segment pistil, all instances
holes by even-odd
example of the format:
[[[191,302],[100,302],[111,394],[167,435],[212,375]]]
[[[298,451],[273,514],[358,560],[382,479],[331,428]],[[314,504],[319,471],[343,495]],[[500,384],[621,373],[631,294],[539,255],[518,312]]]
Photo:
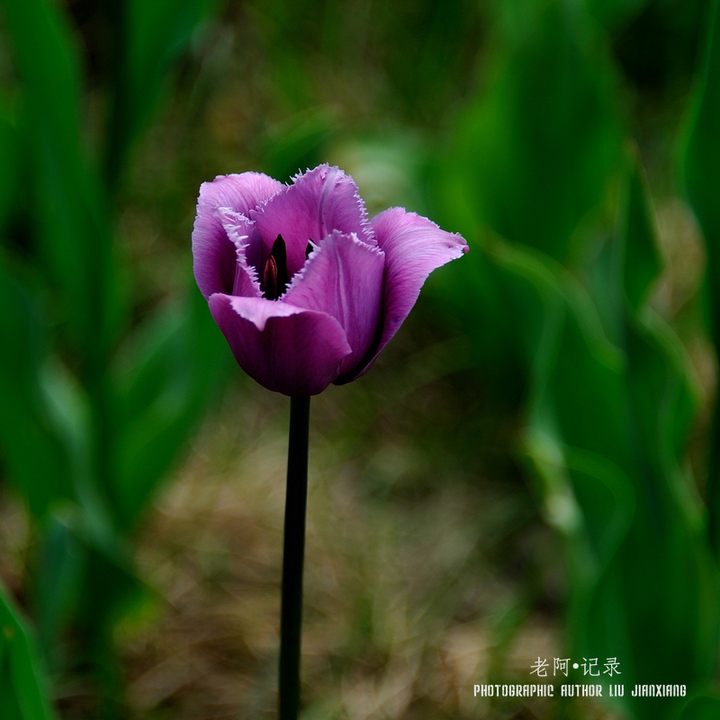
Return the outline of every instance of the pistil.
[[[279,234],[273,244],[270,255],[267,260],[263,269],[262,284],[264,297],[271,300],[277,300],[285,291],[289,280],[287,266],[286,246],[281,234]]]

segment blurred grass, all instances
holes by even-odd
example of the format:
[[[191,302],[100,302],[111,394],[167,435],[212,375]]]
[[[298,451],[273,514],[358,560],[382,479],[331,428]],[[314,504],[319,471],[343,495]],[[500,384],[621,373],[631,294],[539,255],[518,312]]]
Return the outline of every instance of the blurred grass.
[[[442,456],[416,439],[437,427],[437,414],[451,395],[442,381],[418,388],[391,408],[378,408],[380,427],[349,437],[342,428],[353,424],[355,393],[333,388],[315,401],[307,554],[304,689],[307,706],[304,717],[473,718],[483,709],[471,696],[473,682],[527,681],[529,667],[538,654],[556,655],[562,642],[558,616],[563,590],[558,541],[538,519],[531,499],[511,467],[504,469],[516,482],[498,481],[480,466],[459,468],[452,452]],[[152,616],[148,625],[127,629],[119,644],[130,667],[129,698],[139,712],[179,718],[273,717],[277,650],[279,574],[284,490],[285,400],[250,389],[251,403],[231,391],[220,414],[199,437],[190,463],[159,502],[158,513],[141,538],[139,564],[169,607],[160,623]],[[438,393],[427,414],[410,412],[435,386]],[[382,389],[360,391],[362,403],[382,404]],[[467,420],[468,408],[453,406],[459,426]],[[408,416],[413,417],[415,443],[406,441]],[[502,707],[487,708],[484,717],[504,717]],[[586,704],[579,706],[576,717],[588,717]],[[551,700],[539,703],[546,718]],[[442,425],[449,436],[457,427]]]

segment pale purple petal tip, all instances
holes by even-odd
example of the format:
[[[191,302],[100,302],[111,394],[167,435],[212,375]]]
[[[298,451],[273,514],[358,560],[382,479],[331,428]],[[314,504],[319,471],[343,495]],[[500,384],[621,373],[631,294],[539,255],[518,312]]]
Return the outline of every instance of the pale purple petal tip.
[[[286,303],[256,298],[244,298],[215,293],[209,300],[211,313],[226,338],[239,365],[260,384],[269,389],[290,396],[314,395],[323,391],[338,375],[343,359],[351,353],[344,331],[335,318],[321,312],[295,307]]]
[[[206,298],[215,293],[232,293],[235,280],[235,268],[236,246],[230,239],[217,212],[221,207],[243,215],[248,215],[250,210],[266,200],[284,187],[281,183],[261,173],[247,172],[217,177],[201,185],[192,237],[193,267],[198,287]]]

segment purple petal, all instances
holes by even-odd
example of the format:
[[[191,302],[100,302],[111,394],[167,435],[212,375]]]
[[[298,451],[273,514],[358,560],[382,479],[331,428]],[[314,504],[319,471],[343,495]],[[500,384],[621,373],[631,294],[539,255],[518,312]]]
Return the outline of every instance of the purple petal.
[[[344,359],[340,371],[340,375],[350,372],[361,362],[368,351],[378,329],[382,300],[385,259],[383,252],[358,240],[355,235],[347,235],[336,231],[324,240],[320,247],[311,254],[303,270],[296,275],[283,301],[296,306],[327,313],[338,320],[344,331],[353,353]]]
[[[225,336],[238,363],[252,378],[268,389],[291,396],[315,395],[325,389],[338,375],[342,361],[351,351],[342,328],[334,318],[324,313],[295,307],[285,303],[258,298],[244,298],[215,293],[209,300],[210,311]]]
[[[342,378],[342,382],[347,382],[366,372],[379,353],[396,332],[416,302],[422,286],[432,271],[452,260],[460,257],[468,250],[467,243],[460,235],[444,231],[428,219],[396,207],[381,212],[371,222],[379,247],[385,252],[386,260],[382,328],[378,342],[369,361],[358,372]]]
[[[250,217],[255,221],[263,239],[263,255],[260,262],[264,263],[278,234],[282,235],[287,247],[287,264],[290,277],[305,263],[308,240],[319,243],[335,229],[345,233],[354,233],[367,244],[375,244],[368,222],[364,204],[352,179],[337,168],[322,165],[296,177],[293,184],[275,195],[258,209],[251,212]]]
[[[218,208],[215,212],[215,216],[219,219],[230,241],[234,244],[236,253],[234,282],[231,294],[235,296],[259,297],[263,296],[256,268],[248,263],[248,259],[253,243],[257,246],[259,242],[259,235],[253,222],[243,215],[226,208]]]
[[[221,220],[217,215],[218,208],[226,208],[236,213],[248,215],[251,210],[283,188],[283,184],[261,173],[247,172],[242,174],[219,176],[213,181],[201,184],[192,238],[195,277],[200,290],[206,298],[217,292],[232,292],[235,279],[235,268],[236,246],[229,238]]]

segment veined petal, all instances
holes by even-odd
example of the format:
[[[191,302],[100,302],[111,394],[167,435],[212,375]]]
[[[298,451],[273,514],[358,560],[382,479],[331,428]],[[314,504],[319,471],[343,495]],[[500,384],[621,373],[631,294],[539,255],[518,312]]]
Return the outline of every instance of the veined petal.
[[[407,316],[417,300],[422,286],[432,271],[452,260],[461,257],[468,249],[466,241],[458,234],[445,232],[429,219],[396,207],[380,212],[371,222],[379,246],[386,255],[382,327],[377,343],[368,362],[357,373],[342,378],[343,382],[350,381],[366,371],[382,349],[393,336]]]
[[[235,247],[236,253],[236,260],[234,280],[231,294],[236,296],[261,297],[262,293],[256,267],[249,263],[249,257],[252,252],[253,247],[257,248],[259,244],[259,235],[253,222],[243,215],[226,208],[217,208],[215,214],[220,221],[228,237]]]
[[[286,244],[288,273],[290,277],[304,265],[309,240],[319,243],[335,229],[345,233],[354,233],[363,241],[369,244],[375,244],[367,218],[365,207],[352,178],[336,167],[322,165],[296,177],[293,184],[283,189],[256,210],[251,211],[250,216],[255,222],[263,239],[263,253],[261,263],[265,262],[277,235],[281,234]]]
[[[283,184],[261,173],[245,172],[247,173],[219,176],[212,181],[201,184],[192,238],[193,264],[196,281],[205,298],[216,292],[232,292],[235,279],[235,268],[236,246],[229,238],[221,220],[217,214],[218,208],[227,208],[234,212],[248,216],[251,210],[283,188]]]
[[[344,330],[352,353],[344,359],[340,371],[341,376],[355,368],[363,359],[370,348],[379,326],[382,300],[385,259],[384,254],[379,248],[365,244],[355,236],[334,231],[310,256],[301,272],[296,275],[283,301],[296,306],[327,313],[336,319]]]
[[[227,340],[238,364],[254,379],[268,389],[291,396],[312,395],[320,393],[337,377],[342,361],[351,351],[342,328],[336,319],[325,313],[292,306],[284,302],[272,301],[261,298],[234,297],[224,294],[213,294],[209,300],[211,313]]]
[[[237,262],[236,264],[232,295],[243,297],[254,297],[258,298],[262,297],[262,292],[254,269],[241,262]]]

